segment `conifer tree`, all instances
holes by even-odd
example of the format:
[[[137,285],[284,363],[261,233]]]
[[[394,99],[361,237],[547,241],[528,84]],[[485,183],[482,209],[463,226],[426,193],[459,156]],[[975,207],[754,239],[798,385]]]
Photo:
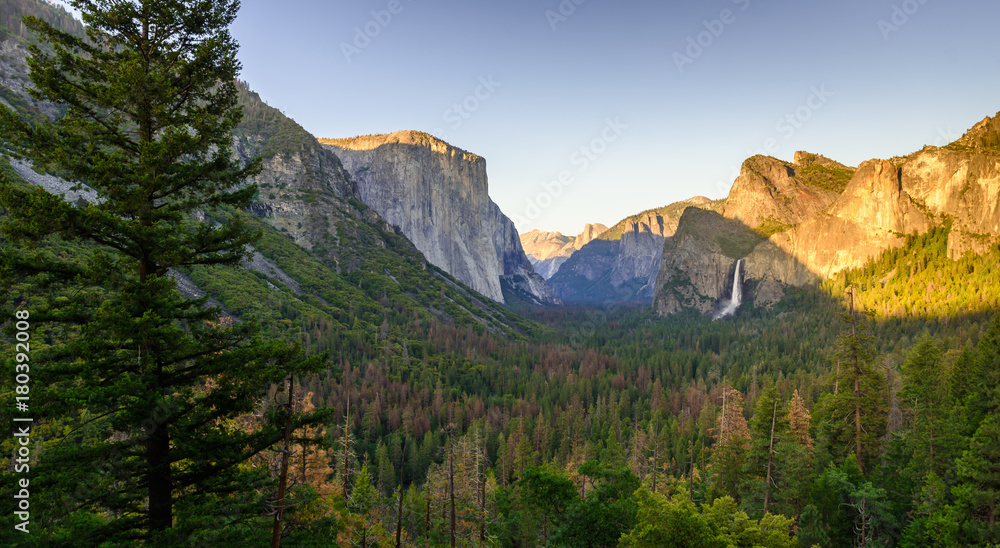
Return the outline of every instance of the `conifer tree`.
[[[885,432],[886,424],[885,377],[874,367],[875,353],[873,346],[874,337],[871,332],[866,313],[860,315],[854,311],[852,292],[850,313],[843,316],[845,330],[838,340],[838,348],[835,358],[841,365],[837,380],[839,391],[828,399],[829,440],[832,445],[831,450],[835,453],[847,454],[854,453],[859,467],[863,473],[870,469],[879,453],[879,441]]]
[[[960,483],[954,490],[959,501],[966,513],[966,521],[963,527],[967,536],[973,543],[981,545],[1000,542],[1000,413],[991,413],[981,423],[970,444],[969,448],[957,462],[957,466]]]
[[[758,399],[755,414],[749,423],[750,447],[746,454],[741,479],[742,504],[750,515],[763,515],[772,509],[780,479],[784,469],[786,452],[778,447],[787,443],[789,429],[785,410],[775,388],[771,386],[763,391]]]
[[[810,422],[811,416],[796,388],[788,405],[788,420],[789,428],[800,444],[805,450],[811,453],[813,449],[813,440],[810,434]]]
[[[271,412],[260,427],[248,433],[232,426],[229,419],[255,410],[271,384],[320,367],[321,359],[302,360],[298,348],[283,343],[262,341],[253,322],[225,325],[217,308],[205,308],[206,300],[184,298],[172,278],[176,270],[204,265],[236,265],[259,235],[231,211],[245,208],[257,189],[243,182],[259,171],[259,163],[238,164],[231,151],[232,132],[241,117],[234,80],[238,73],[237,46],[228,30],[240,6],[237,0],[112,1],[73,0],[87,26],[86,40],[66,33],[36,18],[25,18],[25,25],[37,34],[43,46],[32,46],[29,63],[34,97],[66,107],[64,118],[31,126],[7,109],[0,109],[0,129],[13,154],[95,190],[96,202],[71,204],[39,188],[25,192],[0,176],[0,204],[10,216],[2,225],[3,237],[23,248],[4,247],[0,270],[3,284],[21,284],[36,328],[45,329],[54,345],[32,357],[47,364],[35,370],[36,416],[49,423],[62,420],[65,428],[41,450],[35,483],[60,505],[36,515],[71,522],[74,545],[156,538],[177,544],[185,533],[201,538],[246,514],[240,509],[221,514],[210,509],[235,493],[251,493],[269,478],[266,470],[253,471],[240,464],[282,438],[279,417]],[[51,252],[69,241],[74,253]],[[196,222],[196,211],[209,222]],[[244,494],[238,501],[254,502]]]
[[[744,403],[742,394],[738,391],[727,386],[723,389],[722,406],[717,420],[716,433],[716,442],[712,455],[712,461],[716,477],[715,487],[733,496],[737,496],[737,486],[746,453],[750,446],[751,436],[743,413]]]
[[[945,478],[947,469],[956,458],[958,450],[957,433],[952,421],[952,406],[947,398],[948,394],[944,389],[949,380],[942,363],[942,352],[928,337],[919,342],[904,365],[905,379],[902,395],[904,405],[911,412],[911,426],[905,438],[911,458],[910,467],[916,480],[921,481],[929,472]]]
[[[355,479],[355,483],[349,499],[349,507],[352,513],[351,519],[349,519],[351,547],[370,548],[389,545],[389,536],[379,519],[378,514],[380,499],[378,491],[373,483],[368,470],[367,463],[362,466]]]

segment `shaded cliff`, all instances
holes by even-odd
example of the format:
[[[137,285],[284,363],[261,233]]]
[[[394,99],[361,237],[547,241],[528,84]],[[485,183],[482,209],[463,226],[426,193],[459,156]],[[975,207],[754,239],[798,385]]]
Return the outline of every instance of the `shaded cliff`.
[[[717,212],[691,207],[684,210],[675,234],[664,240],[662,262],[655,283],[655,296],[654,305],[659,315],[674,314],[687,307],[708,315],[713,311],[721,299],[730,295],[737,260],[750,254],[764,239],[741,222],[725,218]]]
[[[356,182],[361,199],[404,235],[434,264],[489,298],[499,302],[506,302],[505,293],[521,296],[530,302],[555,303],[556,299],[542,278],[535,273],[523,250],[513,225],[489,197],[485,159],[452,146],[427,134],[414,131],[403,131],[387,135],[366,136],[349,139],[321,139],[324,149],[339,157]]]
[[[567,259],[549,281],[550,286],[559,298],[566,302],[591,303],[616,302],[651,302],[654,295],[655,281],[659,271],[664,239],[673,234],[685,209],[694,205],[712,209],[719,204],[703,197],[695,197],[688,200],[645,211],[622,220],[587,244]]]

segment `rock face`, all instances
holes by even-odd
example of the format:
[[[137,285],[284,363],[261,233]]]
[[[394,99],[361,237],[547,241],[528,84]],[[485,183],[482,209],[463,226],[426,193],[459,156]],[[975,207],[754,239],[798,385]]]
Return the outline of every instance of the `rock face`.
[[[840,189],[834,179],[838,172],[842,181],[853,170],[823,157],[800,152],[796,154],[796,162],[790,165],[773,158],[759,155],[747,159],[741,167],[741,172],[735,181],[721,212],[726,217],[739,220],[751,228],[766,227],[773,231],[796,225],[830,205],[836,198]],[[821,175],[827,175],[822,180],[818,180]]]
[[[730,296],[737,260],[748,254],[764,239],[739,221],[727,219],[718,213],[693,207],[684,210],[675,234],[664,241],[662,264],[655,282],[656,292],[654,305],[659,315],[675,314],[685,308],[695,309],[703,314],[710,314],[722,299]]]
[[[489,197],[485,159],[454,147],[427,134],[413,131],[405,131],[391,134],[342,139],[324,139],[320,141],[326,150],[339,157],[356,182],[361,199],[392,225],[397,227],[431,262],[482,294],[498,302],[505,302],[505,293],[522,295],[530,301],[553,304],[556,300],[543,279],[535,273],[522,248],[514,226]]]
[[[598,223],[592,224],[587,223],[580,234],[575,237],[570,237],[557,232],[543,232],[535,229],[520,235],[519,239],[529,260],[537,273],[547,280],[551,278],[571,255],[609,229],[606,226]]]
[[[674,234],[682,214],[687,207],[696,206],[711,209],[720,205],[704,197],[697,197],[660,208],[646,211],[624,219],[582,247],[565,261],[548,282],[559,298],[566,302],[589,303],[624,302],[651,302],[654,295],[655,283],[660,267],[664,239]]]
[[[815,215],[784,233],[775,234],[771,239],[775,245],[819,278],[828,278],[845,269],[859,267],[885,249],[902,245],[903,235],[913,232],[922,233],[932,226],[931,221],[919,206],[901,187],[900,168],[890,162],[882,160],[872,160],[861,164],[845,190],[826,210]],[[779,279],[782,283],[800,285],[802,278]]]
[[[860,267],[883,251],[903,244],[905,235],[923,233],[936,226],[951,222],[948,245],[949,256],[955,259],[968,252],[981,253],[1000,242],[1000,115],[982,120],[957,141],[945,147],[927,147],[908,156],[889,160],[872,159],[854,169],[814,154],[796,152],[794,164],[758,155],[746,161],[721,210],[724,217],[740,223],[744,230],[762,239],[739,257],[745,258],[745,277],[756,304],[767,306],[781,300],[786,286],[800,286],[832,277],[845,270]],[[723,264],[713,238],[690,235],[694,231],[704,231],[716,237],[734,234],[732,226],[694,213],[682,217],[677,237],[667,239],[656,287],[655,305],[659,314],[671,314],[690,307],[707,314],[723,295],[724,288],[719,286]]]

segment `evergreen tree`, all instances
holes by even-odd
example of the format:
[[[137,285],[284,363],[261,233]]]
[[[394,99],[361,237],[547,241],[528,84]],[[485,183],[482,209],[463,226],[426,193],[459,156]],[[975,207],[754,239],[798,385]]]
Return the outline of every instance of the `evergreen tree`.
[[[388,545],[389,536],[379,519],[378,513],[380,500],[379,493],[373,483],[368,470],[367,463],[364,463],[355,479],[354,487],[349,498],[349,505],[352,515],[348,521],[350,527],[349,534],[351,546],[361,548],[371,548]]]
[[[851,312],[842,316],[847,328],[839,339],[835,359],[838,363],[837,387],[833,396],[826,399],[826,413],[830,450],[835,454],[855,454],[858,466],[863,473],[874,465],[880,452],[879,441],[885,433],[887,412],[885,378],[874,366],[875,352],[873,348],[874,339],[865,313],[861,318],[853,311],[853,295]]]
[[[750,446],[750,434],[744,414],[744,403],[742,394],[737,390],[725,387],[723,391],[722,403],[716,425],[716,443],[712,453],[712,460],[715,476],[715,482],[712,486],[724,494],[728,494],[734,497],[738,497],[737,488],[745,455]]]
[[[32,357],[47,365],[34,371],[38,405],[31,410],[46,423],[65,422],[40,453],[35,484],[63,508],[39,508],[38,517],[53,520],[64,515],[75,545],[160,537],[166,543],[183,543],[183,535],[206,540],[212,531],[246,514],[237,503],[253,503],[253,497],[230,497],[235,493],[252,493],[270,479],[266,470],[252,470],[240,464],[282,438],[278,414],[268,413],[259,427],[248,432],[234,426],[230,419],[255,410],[268,389],[289,375],[318,369],[321,359],[301,360],[299,349],[280,342],[263,342],[252,322],[227,325],[216,308],[205,308],[206,299],[187,299],[177,291],[172,276],[176,269],[238,264],[258,236],[231,210],[245,208],[257,189],[243,182],[259,170],[258,162],[240,166],[231,152],[232,132],[241,117],[234,80],[240,67],[228,28],[240,7],[237,0],[138,1],[74,0],[87,26],[87,39],[67,34],[34,17],[24,21],[44,45],[31,47],[30,65],[34,97],[66,106],[66,115],[55,122],[28,125],[7,109],[0,109],[0,129],[14,154],[95,190],[96,203],[69,203],[38,188],[26,192],[0,176],[0,203],[10,216],[1,228],[6,239],[29,247],[2,250],[3,284],[20,283],[36,327],[45,328],[54,345]],[[78,253],[52,252],[69,242]],[[236,504],[236,509],[220,511],[218,504]],[[193,220],[199,211],[209,222]],[[227,223],[212,223],[213,214]]]
[[[960,484],[953,490],[965,513],[965,521],[963,528],[969,540],[978,545],[1000,542],[1000,413],[992,413],[983,420],[973,437],[969,448],[957,463]]]
[[[788,428],[787,414],[775,388],[772,386],[762,392],[757,402],[756,411],[749,424],[750,448],[746,453],[741,478],[741,501],[748,514],[753,516],[765,514],[771,509],[776,499],[777,489],[782,481],[787,453],[780,446],[788,443]]]
[[[619,545],[626,548],[715,548],[723,545],[717,538],[714,528],[691,501],[682,495],[675,495],[671,500],[658,493],[652,493],[643,487],[636,492],[638,508],[635,527],[622,537]]]
[[[914,476],[921,479],[927,474],[932,472],[939,476],[943,475],[955,457],[956,443],[954,439],[948,395],[942,388],[947,386],[948,378],[941,362],[941,351],[928,337],[919,342],[902,368],[906,375],[902,394],[903,402],[912,414],[912,422],[906,438],[912,455],[911,467]]]
[[[789,429],[796,438],[801,446],[810,454],[813,450],[813,440],[810,434],[811,418],[810,414],[796,388],[788,405],[788,421]]]

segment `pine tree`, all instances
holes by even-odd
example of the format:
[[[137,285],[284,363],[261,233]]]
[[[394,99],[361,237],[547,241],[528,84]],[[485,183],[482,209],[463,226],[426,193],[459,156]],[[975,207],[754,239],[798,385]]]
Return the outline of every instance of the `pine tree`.
[[[722,406],[717,420],[716,433],[716,443],[712,453],[712,462],[717,480],[713,486],[735,497],[737,496],[737,486],[746,453],[750,446],[751,437],[743,411],[744,403],[742,394],[737,390],[726,387],[723,391]]]
[[[966,535],[977,545],[1000,542],[1000,413],[991,413],[983,420],[971,441],[970,446],[957,463],[960,484],[955,488],[955,494],[966,513],[966,522],[962,525]]]
[[[319,367],[321,359],[301,360],[298,349],[280,342],[263,342],[252,322],[225,325],[218,309],[205,308],[206,299],[184,299],[171,276],[178,268],[238,264],[258,235],[231,211],[245,208],[257,189],[243,182],[260,170],[257,161],[240,166],[231,153],[232,132],[241,117],[234,80],[240,68],[229,30],[240,4],[237,0],[139,1],[73,0],[88,28],[86,40],[63,32],[34,17],[24,22],[44,45],[31,47],[30,65],[34,97],[66,106],[64,118],[31,126],[7,109],[0,109],[0,130],[15,155],[87,186],[98,194],[94,204],[71,204],[39,188],[25,192],[0,176],[0,204],[10,216],[1,229],[8,240],[28,247],[2,250],[3,284],[23,283],[35,325],[47,329],[55,344],[33,357],[47,365],[36,370],[38,416],[48,422],[65,420],[66,434],[49,441],[41,455],[37,481],[51,501],[75,486],[78,494],[62,497],[63,511],[41,511],[38,516],[91,515],[73,524],[76,543],[152,538],[173,527],[173,543],[186,531],[201,538],[227,518],[202,510],[236,492],[251,492],[269,479],[266,471],[253,471],[239,465],[282,438],[280,415],[272,412],[258,429],[248,432],[232,427],[228,420],[256,409],[270,385]],[[76,253],[54,253],[49,250],[68,241]],[[196,222],[195,212],[202,212],[209,222]]]
[[[773,386],[764,390],[758,399],[755,414],[749,424],[750,447],[746,454],[741,479],[742,504],[750,515],[763,515],[772,509],[780,479],[784,471],[786,451],[779,450],[779,446],[787,442],[789,428],[784,407],[779,398],[776,390]]]
[[[884,398],[886,381],[884,377],[874,366],[875,352],[873,348],[873,336],[865,313],[860,317],[854,310],[852,292],[850,313],[842,316],[847,328],[840,337],[835,358],[840,365],[837,380],[839,389],[829,401],[829,440],[832,445],[831,450],[835,453],[847,454],[854,453],[859,467],[863,473],[875,462],[879,452],[879,442],[886,430],[887,404]]]
[[[380,501],[379,493],[373,483],[368,470],[367,463],[362,466],[355,479],[354,487],[351,493],[348,505],[352,514],[349,520],[351,546],[361,548],[371,548],[388,545],[390,541],[389,536],[380,522],[378,515],[378,509]]]
[[[800,444],[805,450],[811,453],[813,449],[813,440],[810,434],[811,418],[810,414],[796,388],[788,405],[788,420],[789,428]]]
[[[928,337],[919,342],[904,364],[905,380],[902,392],[904,407],[911,413],[911,427],[904,438],[909,462],[910,475],[915,483],[923,483],[925,476],[932,473],[950,483],[955,479],[949,472],[960,453],[960,442],[957,428],[954,422],[953,405],[943,387],[947,386],[950,380],[942,362],[942,352]]]

